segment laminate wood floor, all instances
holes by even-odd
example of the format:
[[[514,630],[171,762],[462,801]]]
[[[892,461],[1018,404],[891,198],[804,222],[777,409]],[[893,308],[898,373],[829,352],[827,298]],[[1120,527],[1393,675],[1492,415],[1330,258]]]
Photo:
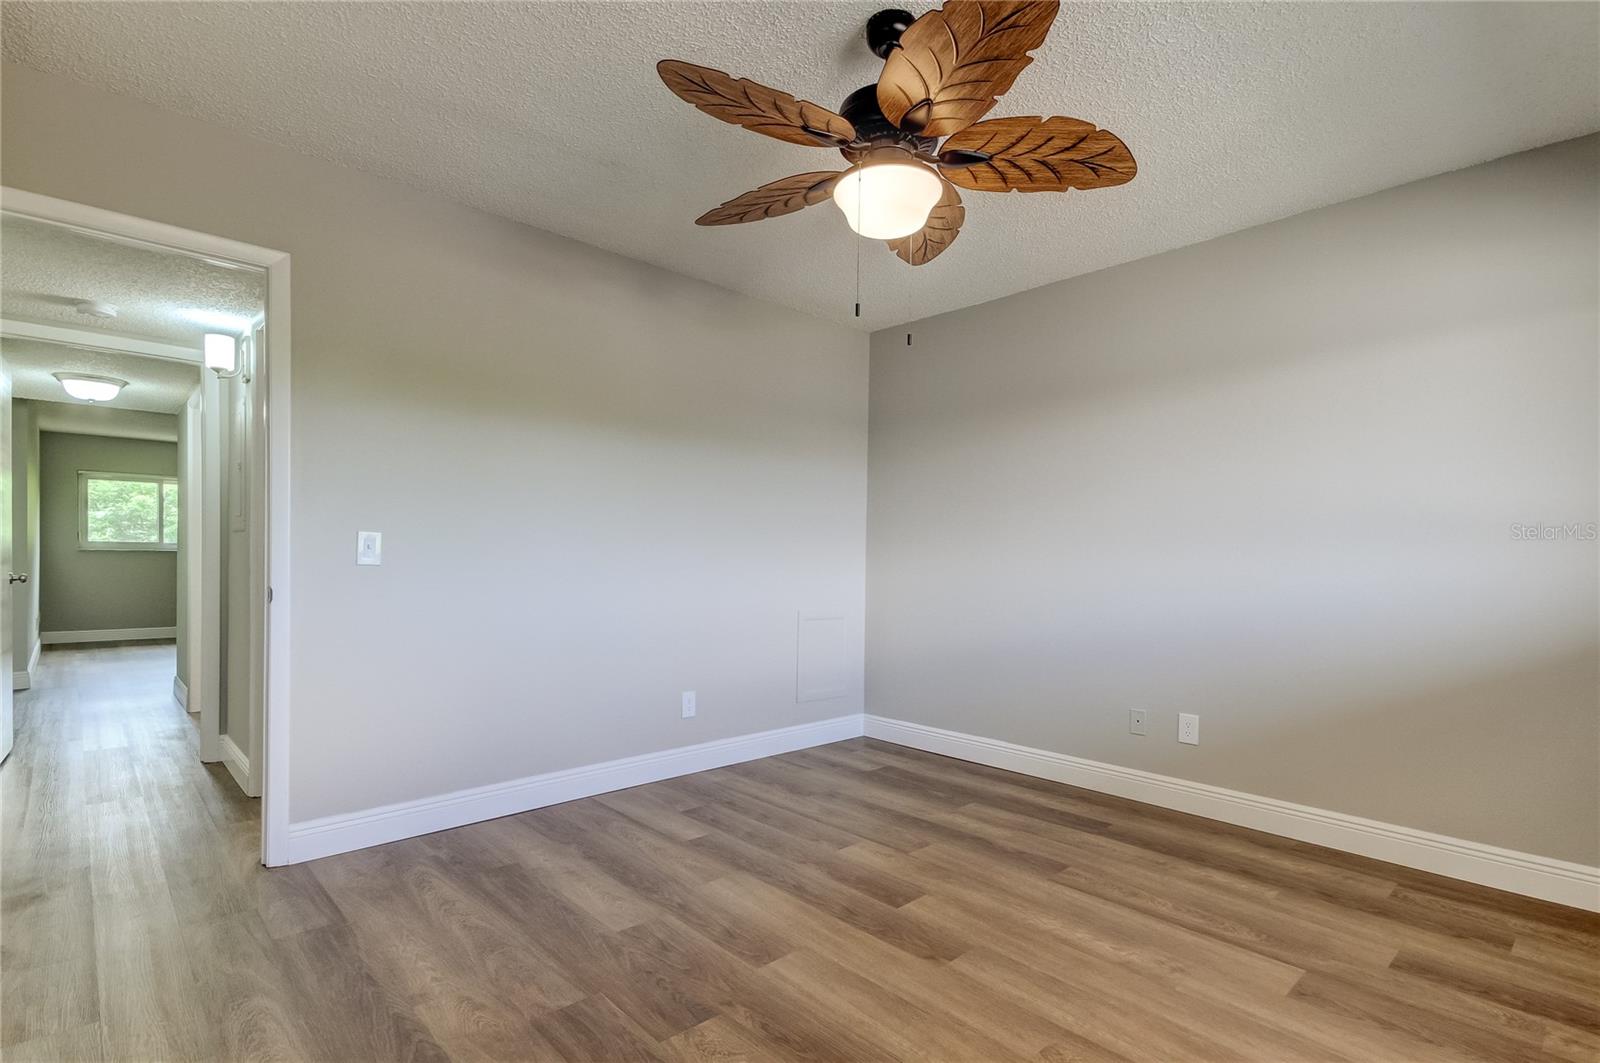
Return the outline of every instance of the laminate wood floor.
[[[258,867],[257,809],[220,769],[198,764],[193,727],[170,697],[171,647],[48,651],[35,689],[19,697],[16,751],[1,771],[0,1048],[6,1060],[1037,1060],[1041,1061],[1210,1060],[1594,1060],[1600,1057],[1600,923],[1596,917],[1284,840],[872,741],[849,741],[270,872]]]

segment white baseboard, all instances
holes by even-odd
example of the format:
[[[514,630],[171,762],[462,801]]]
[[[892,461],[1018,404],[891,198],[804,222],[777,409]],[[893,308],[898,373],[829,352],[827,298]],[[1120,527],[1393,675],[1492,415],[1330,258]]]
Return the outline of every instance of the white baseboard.
[[[44,645],[76,644],[117,641],[175,639],[177,631],[176,626],[158,627],[86,630],[42,632],[39,639]]]
[[[187,686],[180,677],[175,675],[173,681],[173,695],[175,700],[188,711],[188,693]]]
[[[863,731],[868,737],[1151,804],[1577,908],[1600,912],[1600,869],[1345,814],[959,732],[867,714]]]
[[[13,672],[13,692],[30,689],[32,673],[37,667],[42,648],[42,642],[37,638],[33,644],[24,669]]]
[[[297,863],[662,780],[860,736],[863,724],[860,714],[846,716],[584,766],[351,813],[290,824],[287,863]]]
[[[250,764],[248,758],[227,733],[219,737],[219,749],[222,761],[241,789],[249,796],[256,796],[249,793]]]
[[[697,772],[851,738],[860,735],[1164,807],[1462,880],[1588,910],[1600,911],[1600,869],[1266,797],[977,736],[868,714],[847,716],[580,767],[289,825],[288,864],[306,861]],[[235,744],[223,737],[223,757],[237,777],[246,777],[249,769]]]

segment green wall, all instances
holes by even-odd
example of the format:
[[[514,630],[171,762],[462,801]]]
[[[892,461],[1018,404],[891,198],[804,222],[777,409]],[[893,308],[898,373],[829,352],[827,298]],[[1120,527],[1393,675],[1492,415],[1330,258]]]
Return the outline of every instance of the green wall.
[[[178,452],[176,443],[48,432],[41,432],[40,443],[40,628],[44,632],[176,626],[177,618],[177,554],[171,551],[126,551],[80,550],[78,545],[77,482],[79,470],[177,476]]]

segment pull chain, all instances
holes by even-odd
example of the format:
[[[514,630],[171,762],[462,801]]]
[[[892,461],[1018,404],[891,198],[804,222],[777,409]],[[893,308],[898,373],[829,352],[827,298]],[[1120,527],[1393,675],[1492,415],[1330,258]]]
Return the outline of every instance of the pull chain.
[[[860,239],[858,235],[852,234],[854,238],[856,274],[855,281],[855,296],[854,313],[856,318],[860,318],[861,314],[860,279]]]
[[[860,276],[860,257],[861,238],[860,233],[862,201],[864,199],[862,182],[858,180],[857,187],[856,220],[856,231],[851,235],[855,248],[855,317],[859,319],[861,315]],[[858,176],[864,178],[865,174],[863,173]]]

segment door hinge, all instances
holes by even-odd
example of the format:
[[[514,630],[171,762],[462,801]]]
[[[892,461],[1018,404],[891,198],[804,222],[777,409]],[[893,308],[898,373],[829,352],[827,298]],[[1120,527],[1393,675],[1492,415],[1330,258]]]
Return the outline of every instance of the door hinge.
[[[273,600],[273,589],[269,586],[267,589],[267,600],[270,605]]]

